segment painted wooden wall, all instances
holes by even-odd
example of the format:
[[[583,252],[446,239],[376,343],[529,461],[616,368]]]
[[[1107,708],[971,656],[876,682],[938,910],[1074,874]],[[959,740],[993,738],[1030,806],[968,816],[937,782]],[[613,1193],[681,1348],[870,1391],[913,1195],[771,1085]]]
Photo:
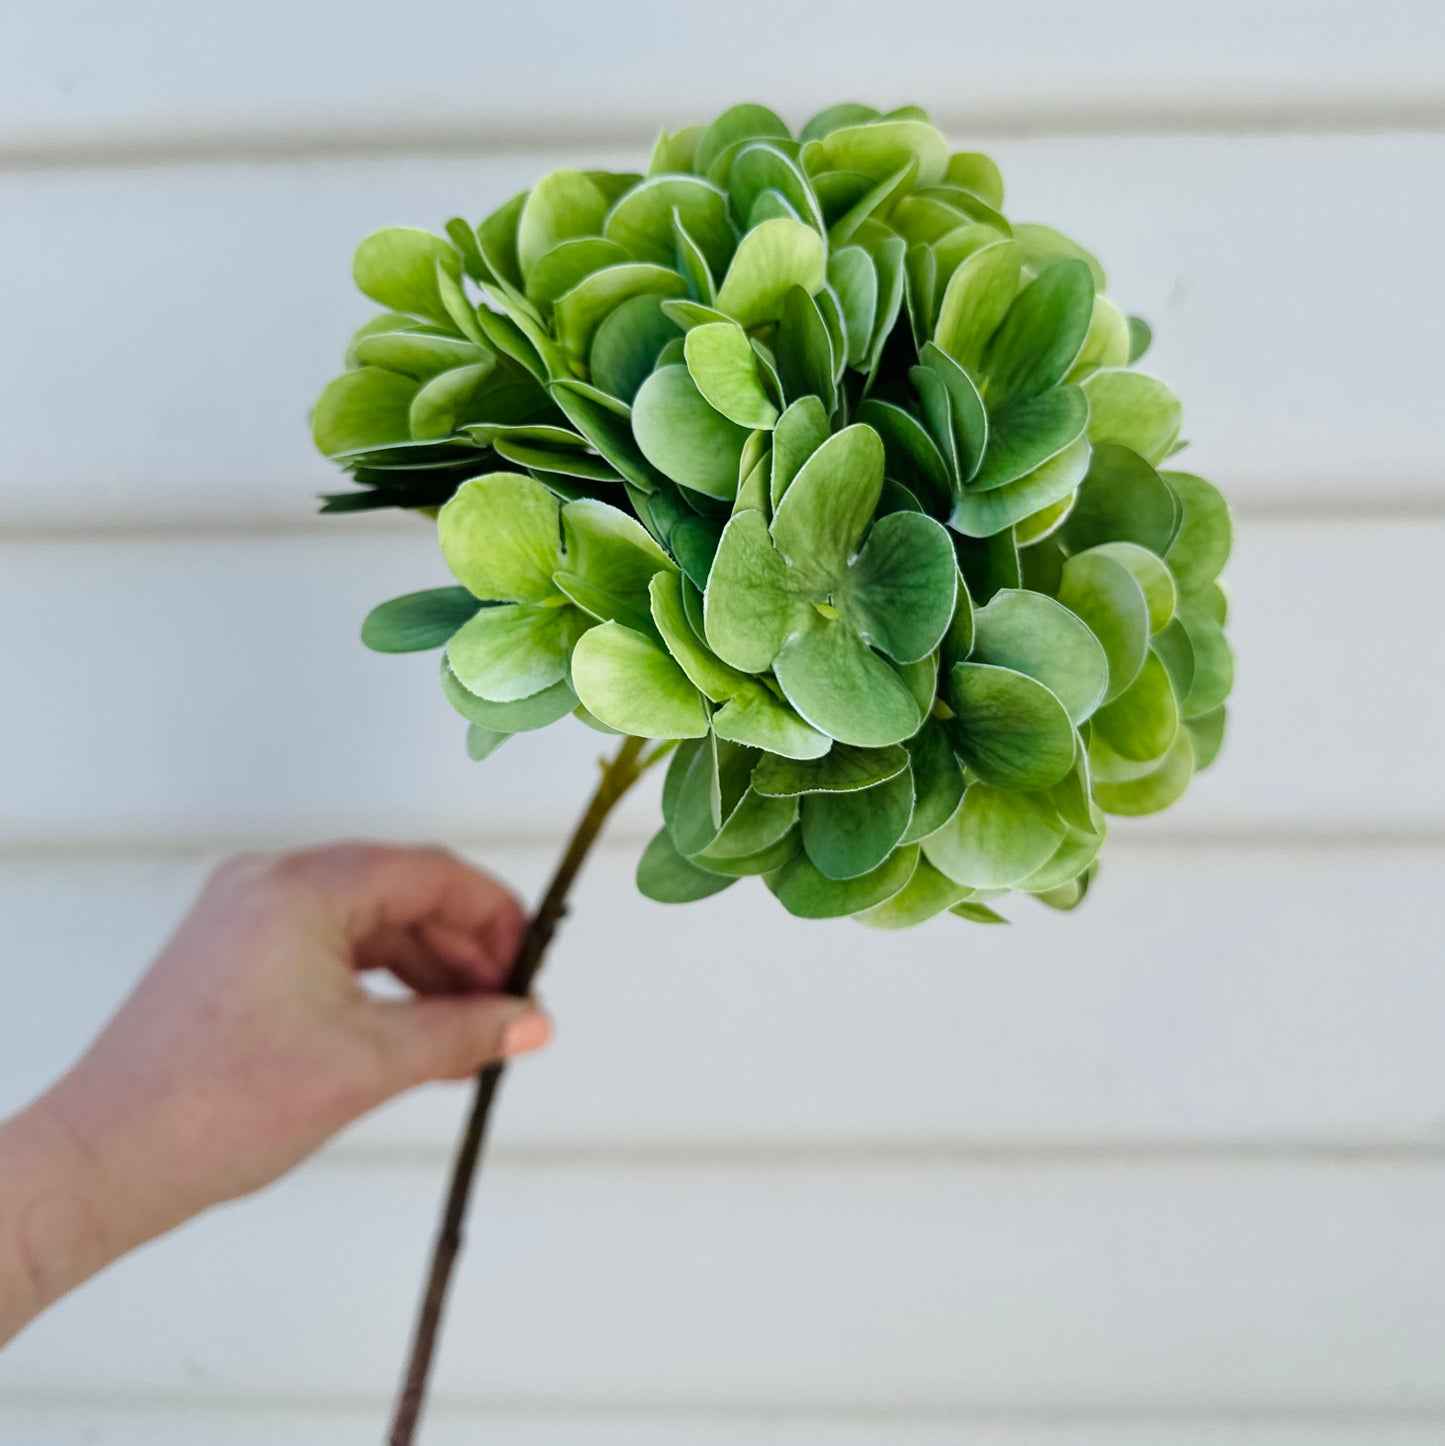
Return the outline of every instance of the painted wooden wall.
[[[372,601],[443,579],[427,530],[405,519],[313,519],[328,469],[310,453],[304,413],[365,305],[346,280],[350,245],[372,227],[480,213],[563,161],[636,162],[653,132],[755,95],[798,115],[839,96],[928,103],[957,140],[985,144],[1004,166],[1014,214],[1054,221],[1102,254],[1118,300],[1156,325],[1155,367],[1184,396],[1192,461],[1238,505],[1233,585],[1240,675],[1227,754],[1167,819],[1116,827],[1098,889],[1078,916],[1020,908],[1010,931],[939,922],[905,938],[788,920],[757,886],[673,913],[635,897],[629,875],[656,803],[631,804],[588,876],[546,982],[559,1044],[514,1072],[441,1360],[431,1446],[817,1446],[1420,1445],[1445,1439],[1445,633],[1445,426],[1439,381],[1445,306],[1445,20],[1422,0],[971,5],[955,0],[741,0],[706,11],[660,0],[494,7],[467,3],[6,0],[0,12],[0,877],[0,1113],[53,1077],[124,994],[215,858],[234,849],[360,833],[451,842],[534,890],[586,783],[597,739],[570,723],[472,766],[425,660],[374,658],[354,638]],[[371,1119],[290,1180],[140,1253],[52,1312],[0,1359],[0,1441],[37,1446],[305,1446],[379,1439],[463,1094],[437,1087]]]

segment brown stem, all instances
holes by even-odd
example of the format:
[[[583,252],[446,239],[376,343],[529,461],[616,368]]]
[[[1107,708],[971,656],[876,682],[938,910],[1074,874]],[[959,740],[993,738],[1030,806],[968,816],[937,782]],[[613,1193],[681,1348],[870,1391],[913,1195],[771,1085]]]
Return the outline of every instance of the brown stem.
[[[436,1342],[453,1269],[462,1245],[464,1218],[485,1137],[490,1110],[505,1067],[498,1062],[479,1071],[471,1111],[459,1145],[414,1332],[411,1352],[388,1438],[391,1446],[411,1446],[423,1405]],[[614,756],[603,764],[600,780],[571,837],[542,900],[530,922],[505,987],[508,993],[521,998],[528,994],[565,909],[571,887],[614,806],[640,775],[667,750],[661,747],[643,759],[644,738],[625,737]]]

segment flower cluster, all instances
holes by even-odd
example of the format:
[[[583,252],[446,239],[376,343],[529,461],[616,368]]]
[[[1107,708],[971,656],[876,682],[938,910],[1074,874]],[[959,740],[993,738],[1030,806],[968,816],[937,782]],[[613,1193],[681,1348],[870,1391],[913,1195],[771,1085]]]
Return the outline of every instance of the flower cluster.
[[[363,640],[383,652],[443,647],[442,684],[481,759],[512,735],[574,715],[601,729],[678,743],[663,787],[664,824],[638,866],[640,888],[659,901],[696,900],[757,874],[791,913],[902,928],[942,912],[992,922],[994,900],[1013,889],[1069,909],[1093,879],[1108,814],[1149,814],[1171,805],[1219,750],[1232,671],[1219,574],[1231,546],[1229,509],[1208,481],[1161,465],[1180,448],[1180,403],[1163,383],[1135,369],[1150,331],[1107,298],[1099,262],[1052,228],[1006,221],[999,170],[981,153],[953,152],[922,111],[845,104],[823,111],[794,135],[771,110],[751,104],[659,140],[646,175],[557,170],[478,224],[379,231],[357,249],[355,281],[384,311],[362,327],[312,415],[315,441],[358,485],[327,500],[329,511],[396,505],[435,513],[441,551],[458,585],[392,600],[368,616]]]

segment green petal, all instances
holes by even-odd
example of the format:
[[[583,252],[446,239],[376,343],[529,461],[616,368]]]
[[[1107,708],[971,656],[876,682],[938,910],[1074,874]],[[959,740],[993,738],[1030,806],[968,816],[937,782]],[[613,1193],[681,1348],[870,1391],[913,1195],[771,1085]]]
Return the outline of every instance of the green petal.
[[[1044,595],[1024,590],[1002,589],[976,615],[972,661],[1004,667],[1025,674],[1044,684],[1063,704],[1073,724],[1085,721],[1103,701],[1108,683],[1108,664],[1104,649],[1090,629],[1067,607]]]
[[[1101,371],[1083,383],[1090,402],[1089,435],[1097,443],[1112,443],[1130,448],[1151,463],[1158,463],[1168,454],[1179,431],[1182,409],[1178,399],[1169,388],[1155,378],[1131,370]]]
[[[785,696],[806,722],[837,740],[871,748],[901,741],[916,732],[922,716],[911,692],[895,670],[871,650],[845,622],[818,617],[803,631],[788,638],[774,661],[774,674]]]
[[[785,122],[769,108],[755,103],[742,103],[729,108],[709,126],[698,140],[693,165],[699,173],[710,171],[726,152],[750,140],[762,138],[780,138],[786,141],[792,138]]]
[[[1152,331],[1149,325],[1141,316],[1131,316],[1127,318],[1129,334],[1129,351],[1126,363],[1133,365],[1147,352],[1152,341]]]
[[[946,140],[930,123],[916,119],[880,120],[840,127],[804,145],[803,163],[811,174],[830,169],[858,172],[880,182],[892,177],[900,168],[913,165],[916,186],[938,185],[947,173],[948,155]]]
[[[568,503],[562,510],[565,556],[562,568],[554,575],[555,584],[594,615],[644,629],[649,628],[651,615],[649,589],[654,574],[673,571],[674,564],[635,518],[617,508],[590,498]]]
[[[829,257],[827,273],[829,283],[838,296],[842,312],[846,342],[846,363],[858,368],[864,364],[876,321],[879,298],[879,281],[876,267],[866,251],[856,246],[844,246]]]
[[[873,107],[851,102],[844,102],[826,108],[814,115],[803,127],[799,133],[799,139],[804,142],[821,138],[845,126],[855,125],[878,119],[881,113]]]
[[[1196,772],[1202,771],[1213,763],[1222,745],[1227,717],[1227,709],[1220,707],[1211,712],[1186,720],[1186,728],[1190,735],[1194,750]]]
[[[726,664],[708,649],[695,633],[687,618],[683,595],[684,580],[675,572],[659,571],[652,577],[649,590],[653,620],[669,651],[695,687],[715,702],[723,702],[752,684],[748,675]]]
[[[637,887],[644,896],[658,903],[685,903],[699,900],[720,892],[730,886],[735,879],[698,868],[679,853],[665,827],[652,838],[639,861],[636,876]]]
[[[789,405],[778,420],[773,433],[769,504],[775,510],[800,469],[829,436],[828,414],[817,396],[805,396]]]
[[[821,233],[824,229],[823,219],[810,185],[796,164],[775,145],[766,141],[755,141],[740,148],[733,158],[728,179],[728,187],[734,215],[740,223],[746,225],[758,201],[765,192],[772,191],[784,199],[794,214]]]
[[[1186,790],[1194,772],[1194,760],[1190,732],[1181,728],[1158,768],[1141,777],[1127,782],[1096,784],[1096,796],[1101,807],[1111,814],[1130,816],[1141,816],[1162,811],[1178,800]]]
[[[1121,368],[1129,362],[1130,340],[1129,324],[1121,311],[1106,297],[1096,294],[1089,331],[1079,356],[1066,377],[1067,382],[1078,382],[1103,368]]]
[[[1175,617],[1160,631],[1152,637],[1151,646],[1165,664],[1176,699],[1186,699],[1192,687],[1196,663],[1193,646],[1183,624]]]
[[[1030,223],[1014,224],[1013,233],[1022,250],[1025,265],[1038,273],[1061,260],[1081,260],[1090,270],[1096,292],[1106,291],[1107,285],[1104,270],[1094,256],[1077,243],[1050,227]]]
[[[1042,894],[1063,887],[1086,871],[1097,857],[1104,841],[1104,829],[1087,832],[1071,828],[1049,859],[1036,871],[1018,882],[1017,887],[1024,891]]]
[[[542,257],[561,242],[577,237],[600,236],[608,209],[607,198],[592,178],[580,171],[562,169],[543,177],[526,197],[517,223],[516,240],[517,257],[522,275],[527,276]]]
[[[550,395],[569,420],[596,450],[619,474],[645,492],[653,492],[662,481],[637,446],[629,421],[618,416],[614,409],[617,404],[610,396],[604,403],[601,393],[594,394],[580,382],[557,381],[549,389]]]
[[[948,522],[957,531],[970,538],[989,538],[1069,496],[1084,481],[1090,466],[1090,446],[1086,437],[1082,437],[1023,478],[987,492],[966,491],[956,501]]]
[[[808,760],[822,758],[833,746],[832,739],[807,725],[785,702],[775,697],[762,683],[750,681],[747,686],[738,690],[712,717],[712,727],[718,738],[755,748],[792,760]]]
[[[567,662],[577,640],[591,622],[574,608],[541,606],[523,603],[482,609],[449,640],[445,657],[462,685],[469,691],[496,702],[511,702],[527,698],[553,685],[566,676]]]
[[[478,598],[511,601],[540,602],[557,597],[552,575],[562,565],[559,503],[545,488],[530,478],[511,473],[494,473],[465,482],[438,515],[438,534],[442,552],[457,579]]]
[[[314,446],[327,456],[411,440],[410,407],[420,385],[416,380],[381,368],[365,366],[341,374],[327,385],[312,410],[311,423]]]
[[[1075,756],[1075,731],[1064,706],[1046,686],[1021,672],[992,665],[964,661],[950,670],[949,701],[955,715],[949,730],[957,752],[984,782],[1011,789],[1043,789],[1058,783],[1072,768]]]
[[[622,304],[640,295],[654,295],[662,299],[685,295],[686,283],[675,270],[646,263],[627,263],[607,267],[588,276],[555,303],[554,320],[557,336],[570,358],[576,362],[585,361],[597,330],[606,317]]]
[[[597,237],[583,237],[562,242],[540,258],[530,271],[526,281],[525,296],[546,316],[559,298],[573,289],[595,272],[629,262],[632,258],[625,249],[613,242]]]
[[[1079,616],[1102,645],[1108,662],[1108,684],[1105,701],[1116,698],[1134,681],[1143,665],[1149,642],[1150,628],[1148,603],[1135,577],[1122,564],[1099,549],[1091,549],[1066,559],[1057,595],[1059,602]]]
[[[961,807],[945,825],[921,844],[927,860],[948,878],[974,889],[1011,888],[1047,863],[1065,836],[1065,825],[1047,801],[1035,794],[974,782],[965,792]]]
[[[1167,551],[1166,560],[1177,581],[1181,592],[1190,593],[1202,589],[1216,578],[1228,559],[1232,542],[1232,521],[1228,505],[1218,491],[1204,479],[1187,473],[1171,471],[1159,474],[1180,503],[1181,511],[1178,529]]]
[[[1177,595],[1174,577],[1159,555],[1135,543],[1129,542],[1102,543],[1091,550],[1094,554],[1110,557],[1128,569],[1144,593],[1149,611],[1150,632],[1158,632],[1166,626],[1174,615],[1177,602]]]
[[[918,848],[913,846],[898,849],[873,871],[854,879],[839,881],[828,879],[805,854],[799,854],[768,879],[769,886],[788,912],[798,917],[811,918],[843,917],[870,909],[899,893],[907,884],[918,862]]]
[[[709,405],[736,425],[750,429],[772,429],[778,418],[778,411],[769,399],[759,378],[756,357],[746,334],[735,322],[721,322],[701,325],[686,332],[685,345],[686,366],[699,392]]]
[[[981,397],[969,374],[955,361],[931,342],[925,344],[920,355],[923,365],[933,372],[944,385],[949,401],[948,416],[959,479],[966,483],[978,473],[990,443],[991,426]]]
[[[486,400],[495,386],[495,363],[491,358],[481,363],[452,369],[435,376],[423,384],[414,397],[409,412],[409,430],[414,440],[434,440],[446,437],[465,424],[483,419],[487,411]]]
[[[735,495],[739,480],[739,464],[749,431],[733,423],[706,402],[684,364],[661,367],[642,384],[633,403],[632,427],[636,442],[649,462],[681,485],[710,496],[729,500]]]
[[[1058,384],[1076,361],[1085,340],[1092,315],[1095,283],[1082,261],[1066,260],[1049,265],[1016,297],[990,343],[984,361],[990,406],[997,408],[1016,400],[1035,396]]]
[[[750,785],[759,792],[777,796],[787,796],[834,792],[848,792],[869,788],[902,774],[909,766],[910,753],[900,745],[872,749],[837,743],[826,756],[805,762],[764,754],[753,771]]]
[[[1173,743],[1179,731],[1179,708],[1164,663],[1151,651],[1146,657],[1139,674],[1126,690],[1096,713],[1093,722],[1096,732],[1111,748],[1125,759],[1140,762],[1161,758]]]
[[[1004,202],[1003,180],[998,167],[987,155],[979,152],[958,152],[950,156],[944,179],[948,184],[968,190],[996,209],[1002,209]]]
[[[942,525],[919,513],[901,512],[884,517],[874,524],[857,558],[850,564],[836,600],[840,611],[864,639],[900,663],[914,663],[928,656],[941,643],[953,616],[958,575],[953,545]]]
[[[732,878],[765,875],[778,870],[801,851],[799,830],[795,827],[776,842],[754,853],[725,859],[715,859],[705,855],[694,855],[693,859],[699,867]]]
[[[902,839],[903,843],[917,842],[941,827],[956,810],[964,792],[963,774],[943,726],[936,718],[929,718],[918,733],[906,743],[911,765],[915,797],[914,815]]]
[[[780,551],[811,580],[835,580],[858,547],[879,500],[883,481],[884,455],[881,439],[870,427],[854,424],[828,438],[811,456],[791,482],[776,509],[771,534]]]
[[[836,404],[835,376],[837,359],[827,326],[817,303],[802,287],[793,286],[784,296],[780,307],[779,324],[773,339],[773,348],[778,376],[786,399],[790,402],[807,395],[819,396],[826,412],[831,414]]]
[[[983,358],[990,341],[1018,295],[1022,260],[1019,247],[1011,240],[1001,240],[971,253],[952,271],[943,294],[933,340],[941,349],[974,375],[981,375]]]
[[[465,588],[449,587],[411,593],[383,603],[371,610],[362,625],[361,637],[363,644],[374,651],[385,653],[404,653],[442,647],[454,632],[478,611],[478,601]]]
[[[870,872],[885,861],[903,837],[913,813],[914,797],[911,773],[906,769],[887,781],[866,789],[849,792],[812,794],[803,798],[800,817],[802,841],[809,858],[825,876],[833,880],[851,879]]]
[[[615,622],[605,622],[582,635],[572,654],[572,684],[581,703],[605,724],[635,736],[655,738],[687,738],[704,736],[708,730],[708,715],[699,694],[675,661],[646,637]]]
[[[482,762],[513,735],[486,728],[480,725],[473,724],[468,727],[466,746],[469,758],[473,761]]]
[[[397,226],[376,232],[359,243],[353,262],[353,278],[361,292],[390,309],[449,324],[449,316],[438,291],[437,270],[439,265],[460,273],[460,259],[450,243],[428,231]]]
[[[882,903],[855,916],[859,922],[875,928],[894,930],[912,927],[948,910],[971,896],[974,891],[949,879],[930,864],[926,858],[920,858],[908,884],[899,892]]]
[[[606,219],[603,233],[639,260],[670,266],[675,264],[674,216],[700,250],[712,273],[720,273],[726,266],[733,249],[733,234],[724,193],[703,179],[691,176],[663,175],[644,182],[621,198]]]
[[[444,657],[441,673],[444,694],[455,710],[472,724],[508,736],[549,726],[577,708],[577,698],[569,683],[563,679],[531,695],[509,702],[496,702],[473,693],[462,684]]]
[[[792,286],[800,286],[810,294],[821,288],[825,279],[824,242],[817,232],[802,222],[781,218],[767,221],[747,233],[739,245],[718,292],[716,307],[747,329],[780,317],[783,299]]]
[[[733,860],[750,858],[774,845],[792,830],[798,816],[797,800],[761,795],[749,788],[745,791],[709,844],[698,853],[689,856],[704,866]]]
[[[768,669],[803,607],[790,591],[787,564],[772,544],[764,516],[752,510],[737,513],[725,528],[708,579],[704,602],[706,641],[718,656],[744,672],[759,673]]]
[[[989,428],[987,450],[970,486],[982,493],[1023,478],[1063,451],[1086,432],[1090,408],[1082,390],[1074,386],[1060,386],[1041,395],[1015,403],[994,415]]]
[[[928,430],[911,412],[893,403],[870,398],[859,409],[858,420],[878,432],[884,444],[887,475],[909,489],[914,495],[938,508],[946,509],[950,505],[954,489],[949,464]]]
[[[1175,531],[1178,506],[1170,489],[1151,465],[1135,452],[1112,444],[1096,444],[1074,508],[1058,534],[1067,550],[1076,553],[1103,543],[1133,541],[1162,557],[1166,555]]]
[[[488,359],[491,354],[471,341],[461,338],[417,331],[390,329],[362,337],[353,344],[352,353],[356,365],[378,367],[423,381],[456,367],[474,364]]]
[[[1232,690],[1234,674],[1233,654],[1218,623],[1204,613],[1192,611],[1182,612],[1179,619],[1187,634],[1193,651],[1195,664],[1189,692],[1181,699],[1182,716],[1189,718],[1212,712],[1222,705]]]

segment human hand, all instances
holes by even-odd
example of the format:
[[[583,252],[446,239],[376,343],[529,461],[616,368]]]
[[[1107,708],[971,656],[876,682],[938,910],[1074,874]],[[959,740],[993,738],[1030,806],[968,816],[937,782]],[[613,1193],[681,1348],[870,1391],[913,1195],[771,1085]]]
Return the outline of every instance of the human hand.
[[[535,1004],[500,994],[525,927],[523,908],[501,884],[444,851],[351,844],[274,857],[242,856],[221,867],[136,990],[73,1071],[0,1133],[0,1342],[36,1311],[114,1258],[218,1202],[261,1188],[306,1157],[344,1125],[406,1088],[429,1080],[465,1078],[485,1064],[545,1044],[551,1027]],[[407,998],[377,998],[361,986],[361,971],[385,969],[415,992]],[[17,1262],[32,1297],[27,1314],[8,1306]]]

